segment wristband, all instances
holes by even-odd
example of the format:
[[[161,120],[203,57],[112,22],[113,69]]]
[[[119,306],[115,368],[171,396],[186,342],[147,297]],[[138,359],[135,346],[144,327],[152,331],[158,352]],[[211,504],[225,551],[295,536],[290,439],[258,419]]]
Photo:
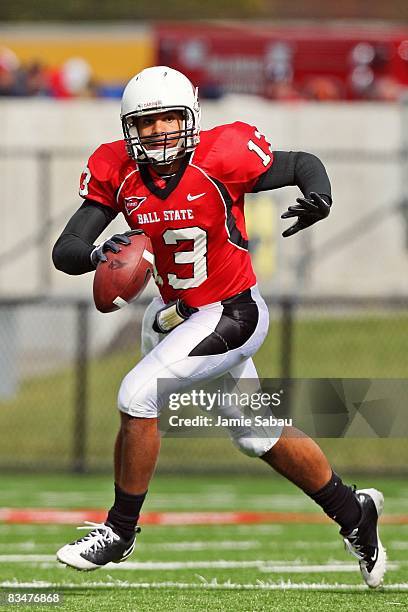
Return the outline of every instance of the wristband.
[[[189,318],[193,313],[199,310],[196,308],[187,306],[182,300],[178,300],[169,304],[157,312],[153,325],[153,330],[157,332],[166,334]]]

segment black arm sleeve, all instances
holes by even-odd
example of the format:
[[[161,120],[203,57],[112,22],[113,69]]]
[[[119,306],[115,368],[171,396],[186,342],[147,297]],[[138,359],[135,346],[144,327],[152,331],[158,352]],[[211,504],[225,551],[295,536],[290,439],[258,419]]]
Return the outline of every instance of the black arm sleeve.
[[[274,151],[274,160],[271,166],[258,180],[252,191],[257,192],[276,189],[287,186],[297,185],[305,197],[309,196],[310,192],[315,192],[323,196],[327,196],[330,205],[332,201],[331,194],[331,185],[324,166],[320,159],[312,154],[304,152],[298,152]]]
[[[74,214],[68,222],[62,233],[55,244],[52,253],[52,259],[56,268],[68,274],[77,275],[91,271],[95,268],[91,265],[90,255],[94,247],[94,242],[102,232],[117,215],[112,209],[89,200],[86,200]]]

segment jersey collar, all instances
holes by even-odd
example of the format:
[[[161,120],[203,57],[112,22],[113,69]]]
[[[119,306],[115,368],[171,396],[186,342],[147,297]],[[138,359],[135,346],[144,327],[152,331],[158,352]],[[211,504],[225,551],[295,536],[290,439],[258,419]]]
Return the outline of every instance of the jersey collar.
[[[161,188],[156,185],[150,172],[146,164],[139,164],[140,174],[143,182],[150,192],[160,199],[165,200],[177,187],[191,158],[191,153],[187,153],[182,159],[182,162],[178,170],[166,183],[165,187]]]

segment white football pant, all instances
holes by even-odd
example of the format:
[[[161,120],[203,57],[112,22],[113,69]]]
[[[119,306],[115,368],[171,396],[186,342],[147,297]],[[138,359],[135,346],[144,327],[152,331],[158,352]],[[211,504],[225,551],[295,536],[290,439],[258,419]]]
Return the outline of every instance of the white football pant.
[[[157,333],[151,328],[156,312],[165,305],[160,297],[155,297],[145,311],[142,327],[142,352],[144,357],[123,379],[118,396],[118,410],[135,417],[144,418],[153,418],[158,417],[163,407],[167,404],[169,392],[181,392],[198,383],[212,380],[229,373],[239,388],[239,380],[250,379],[257,387],[254,391],[259,390],[259,381],[252,357],[262,344],[267,334],[269,322],[268,308],[255,285],[250,291],[251,306],[258,312],[257,321],[253,330],[240,346],[215,354],[189,354],[194,351],[199,353],[203,347],[204,352],[210,338],[219,335],[217,332],[224,321],[224,331],[229,321],[223,313],[227,307],[224,302],[218,302],[203,306],[188,319],[166,335]],[[260,426],[233,426],[228,428],[233,443],[248,456],[259,457],[271,448],[278,441],[282,430],[281,426],[274,427]],[[212,416],[219,414],[229,418],[242,418],[242,411],[235,405],[223,405],[213,409]],[[160,379],[165,380],[165,385],[157,384]]]

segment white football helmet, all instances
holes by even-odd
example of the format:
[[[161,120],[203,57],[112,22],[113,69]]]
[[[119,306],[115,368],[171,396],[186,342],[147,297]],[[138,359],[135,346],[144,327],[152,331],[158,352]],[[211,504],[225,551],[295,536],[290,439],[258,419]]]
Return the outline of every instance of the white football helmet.
[[[187,77],[178,71],[165,66],[157,66],[145,69],[132,78],[127,85],[122,96],[121,111],[121,117],[124,136],[129,156],[139,163],[166,164],[183,156],[188,152],[193,151],[199,142],[200,122],[200,107],[198,99],[198,88],[194,87]],[[137,121],[141,116],[170,111],[182,111],[183,119],[181,130],[153,135],[142,139],[139,135]]]

